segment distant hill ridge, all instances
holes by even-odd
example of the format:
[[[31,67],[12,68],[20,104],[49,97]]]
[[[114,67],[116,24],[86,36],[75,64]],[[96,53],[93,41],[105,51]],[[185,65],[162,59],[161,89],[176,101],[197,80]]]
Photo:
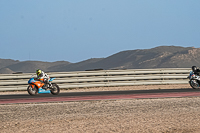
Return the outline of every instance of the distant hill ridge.
[[[9,73],[17,72],[30,73],[35,72],[36,69],[41,69],[47,72],[53,72],[76,71],[82,71],[94,69],[138,69],[161,68],[187,68],[192,66],[193,65],[200,66],[200,48],[189,47],[171,46],[161,46],[150,49],[145,49],[129,50],[120,52],[105,58],[93,58],[76,63],[71,63],[67,61],[48,62],[36,61],[22,61],[7,59],[0,59],[0,73],[6,74]]]

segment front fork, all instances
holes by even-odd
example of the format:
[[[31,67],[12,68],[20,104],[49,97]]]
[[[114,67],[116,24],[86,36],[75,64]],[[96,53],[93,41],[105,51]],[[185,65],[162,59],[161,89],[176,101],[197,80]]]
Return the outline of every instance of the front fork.
[[[33,89],[35,85],[31,84],[28,85],[31,86],[32,90]]]

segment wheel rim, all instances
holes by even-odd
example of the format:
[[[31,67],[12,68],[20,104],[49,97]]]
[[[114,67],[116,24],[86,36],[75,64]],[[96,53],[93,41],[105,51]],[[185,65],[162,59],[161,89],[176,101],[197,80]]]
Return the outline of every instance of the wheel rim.
[[[199,88],[199,85],[197,81],[196,80],[192,80],[191,83],[192,86],[196,88]]]
[[[35,88],[29,87],[30,92],[31,94],[35,94],[36,92],[36,88],[34,87]]]
[[[58,90],[57,86],[53,85],[52,90],[55,94]]]

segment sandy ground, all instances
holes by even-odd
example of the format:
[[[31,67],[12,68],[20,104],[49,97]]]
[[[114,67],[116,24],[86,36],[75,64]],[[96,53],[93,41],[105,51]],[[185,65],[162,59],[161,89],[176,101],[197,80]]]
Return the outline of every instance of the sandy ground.
[[[112,133],[116,132],[123,133],[191,133],[200,133],[200,97],[189,97],[187,98],[172,98],[150,99],[140,99],[118,100],[104,100],[94,101],[72,102],[46,103],[22,104],[16,104],[0,105],[0,133],[30,133],[34,132],[39,133],[43,133],[45,132],[52,133]],[[187,85],[164,85],[162,86],[139,86],[117,87],[82,89],[82,91],[118,90],[137,89],[158,89],[185,88],[191,88]],[[75,90],[67,90],[70,91],[77,91]]]

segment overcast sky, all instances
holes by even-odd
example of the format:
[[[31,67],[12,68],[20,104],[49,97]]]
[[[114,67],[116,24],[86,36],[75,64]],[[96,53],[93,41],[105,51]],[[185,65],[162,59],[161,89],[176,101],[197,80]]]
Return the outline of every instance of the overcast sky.
[[[11,59],[23,61],[30,60],[46,61],[50,62],[57,61],[68,61],[73,63],[92,58],[99,58],[106,57],[124,50],[147,49],[165,45],[168,46],[175,45],[173,46],[193,47],[200,48],[200,0],[0,0],[0,58],[5,59]]]

